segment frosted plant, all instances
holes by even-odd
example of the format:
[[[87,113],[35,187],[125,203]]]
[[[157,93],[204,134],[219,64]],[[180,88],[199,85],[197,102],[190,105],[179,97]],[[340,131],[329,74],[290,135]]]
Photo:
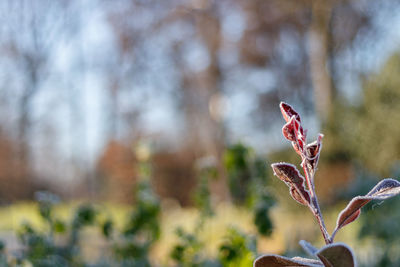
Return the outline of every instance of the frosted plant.
[[[289,191],[292,198],[300,204],[307,206],[314,216],[317,221],[326,245],[322,249],[317,249],[303,239],[300,244],[307,253],[311,255],[315,259],[310,259],[298,257],[290,258],[277,255],[263,255],[257,258],[254,262],[254,267],[297,266],[315,266],[338,267],[347,267],[356,266],[356,262],[351,248],[342,243],[334,243],[334,239],[337,232],[346,225],[352,222],[358,218],[361,212],[362,207],[372,200],[384,200],[400,194],[400,182],[390,178],[380,181],[370,192],[363,196],[358,196],[352,199],[346,207],[340,213],[337,219],[336,226],[331,235],[327,231],[319,205],[315,190],[314,179],[322,147],[322,141],[323,135],[320,133],[315,141],[307,144],[307,131],[302,127],[300,115],[288,104],[281,102],[280,108],[286,123],[281,130],[285,138],[290,141],[295,151],[301,158],[301,166],[303,170],[304,176],[299,172],[295,165],[283,162],[275,163],[271,165],[275,175],[289,187]]]

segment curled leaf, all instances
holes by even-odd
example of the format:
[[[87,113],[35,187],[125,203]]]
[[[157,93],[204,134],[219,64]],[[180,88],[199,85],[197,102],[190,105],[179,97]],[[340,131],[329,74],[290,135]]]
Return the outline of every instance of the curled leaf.
[[[296,141],[295,124],[294,126],[295,120],[295,116],[292,116],[290,120],[284,125],[282,129],[282,133],[287,140],[292,141]]]
[[[301,148],[303,148],[303,144],[305,143],[305,132],[299,122],[296,118],[295,116],[292,116],[287,123],[283,126],[282,131],[284,137],[290,141],[295,142],[301,141]]]
[[[253,266],[256,267],[278,267],[287,266],[287,267],[291,266],[296,267],[294,266],[313,267],[322,267],[324,266],[321,262],[317,260],[298,257],[291,258],[283,257],[283,256],[268,254],[270,255],[263,255],[259,257],[254,261]]]
[[[311,143],[306,146],[306,152],[307,158],[306,160],[308,165],[313,169],[315,169],[318,163],[319,158],[322,147],[322,141],[323,135],[321,134],[319,134],[317,140]]]
[[[282,127],[282,132],[285,138],[292,142],[292,146],[299,155],[302,155],[306,142],[306,132],[301,125],[301,121],[300,116],[291,106],[281,101],[280,107],[282,114],[284,118],[287,123]]]
[[[286,122],[287,122],[292,118],[290,117],[295,116],[296,120],[299,120],[297,121],[301,122],[300,116],[289,104],[282,102],[280,104],[280,109],[283,116]]]
[[[318,257],[326,267],[353,267],[356,265],[354,255],[351,249],[346,245],[342,243],[335,243],[326,246],[320,249],[316,254]]]
[[[336,227],[333,235],[341,228],[357,219],[361,212],[361,208],[365,205],[372,200],[382,200],[393,197],[400,194],[400,182],[396,180],[388,178],[381,181],[367,194],[364,196],[358,196],[352,199],[345,209],[341,211],[338,217]]]
[[[301,125],[300,121],[296,118],[298,117],[293,116],[291,117],[295,117],[294,123],[292,124],[294,124],[294,128],[296,135],[297,139],[304,140],[305,140],[305,136],[303,128]]]
[[[271,166],[276,176],[290,187],[290,192],[293,198],[299,203],[307,206],[310,202],[310,197],[309,192],[305,189],[304,184],[304,177],[302,176],[294,165],[287,163],[275,163],[271,165]]]
[[[292,142],[292,145],[296,153],[300,155],[303,155],[302,146],[303,148],[303,142],[300,140],[297,141],[299,142]]]

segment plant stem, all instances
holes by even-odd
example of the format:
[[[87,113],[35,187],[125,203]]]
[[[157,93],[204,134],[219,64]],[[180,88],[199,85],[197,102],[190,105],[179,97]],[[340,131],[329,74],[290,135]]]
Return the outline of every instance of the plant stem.
[[[326,228],[320,208],[316,197],[315,195],[312,199],[313,202],[315,206],[314,212],[313,212],[318,222],[323,236],[326,244],[328,244],[332,243],[331,239],[326,229]]]
[[[316,218],[318,222],[320,229],[326,244],[328,244],[332,243],[332,241],[330,237],[328,232],[327,232],[322,213],[320,209],[318,200],[315,191],[315,187],[313,182],[314,180],[314,173],[311,174],[310,170],[309,169],[306,165],[304,158],[303,157],[303,161],[302,165],[309,190],[310,192],[311,202],[309,206],[313,214]]]
[[[330,243],[333,243],[333,241],[338,230],[337,227],[333,232],[330,238]]]

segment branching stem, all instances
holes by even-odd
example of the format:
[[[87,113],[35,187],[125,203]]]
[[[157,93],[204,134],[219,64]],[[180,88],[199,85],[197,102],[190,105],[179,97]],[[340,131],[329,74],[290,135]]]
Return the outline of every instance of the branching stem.
[[[337,227],[333,232],[330,238],[330,243],[333,243],[334,238],[338,230]]]

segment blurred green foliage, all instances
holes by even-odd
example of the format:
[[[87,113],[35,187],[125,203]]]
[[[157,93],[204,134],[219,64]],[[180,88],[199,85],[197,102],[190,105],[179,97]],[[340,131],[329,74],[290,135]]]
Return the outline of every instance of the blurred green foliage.
[[[248,160],[249,159],[250,149],[241,144],[237,144],[227,148],[224,159],[225,164],[228,176],[229,186],[230,192],[232,197],[235,202],[239,204],[243,204],[249,196],[250,192],[249,188],[251,180],[251,172]]]
[[[8,265],[7,261],[7,257],[5,251],[5,246],[4,242],[0,240],[0,266],[6,266]]]
[[[255,258],[257,252],[256,237],[244,234],[240,230],[233,228],[228,229],[225,239],[219,248],[219,255],[217,259],[210,259],[206,257],[203,252],[204,248],[204,241],[199,237],[206,220],[214,215],[213,203],[210,198],[209,182],[216,177],[216,168],[212,166],[207,166],[199,170],[200,180],[195,195],[195,202],[198,208],[201,212],[196,225],[192,232],[188,232],[179,227],[175,230],[179,241],[173,248],[170,255],[178,266],[192,267],[197,266],[250,266]],[[236,144],[226,149],[224,161],[227,172],[231,196],[234,202],[239,205],[245,205],[254,211],[254,222],[260,234],[267,236],[272,233],[273,226],[269,215],[270,209],[275,202],[271,195],[266,188],[267,180],[267,176],[266,163],[260,158],[256,157],[251,149],[241,144]]]
[[[204,248],[204,243],[200,241],[195,233],[189,233],[185,231],[180,227],[176,229],[176,234],[178,237],[178,242],[173,248],[171,252],[171,258],[175,261],[178,266],[190,267],[199,266],[204,266],[207,260],[202,253],[202,251]]]
[[[355,159],[361,161],[362,165],[371,171],[386,176],[390,174],[391,167],[400,157],[400,117],[400,77],[398,74],[400,71],[400,54],[393,54],[375,74],[363,78],[363,89],[360,102],[351,104],[341,101],[337,101],[334,111],[331,116],[330,125],[325,133],[328,138],[324,138],[324,157],[333,156],[335,151],[342,154],[336,153],[337,157],[346,160]]]
[[[135,204],[122,230],[117,232],[113,227],[114,223],[111,219],[101,220],[100,211],[91,204],[80,205],[75,211],[71,221],[67,222],[55,217],[53,213],[53,207],[57,201],[55,196],[47,192],[38,193],[38,211],[41,217],[46,224],[46,230],[36,229],[28,222],[24,223],[18,231],[18,237],[24,247],[15,258],[15,264],[12,260],[7,264],[18,266],[22,264],[30,263],[34,266],[150,266],[149,251],[151,247],[160,236],[160,228],[159,221],[160,205],[159,201],[152,192],[149,181],[142,181],[135,187]],[[82,230],[86,227],[96,227],[109,243],[111,248],[110,257],[97,263],[87,263],[82,256],[82,250],[80,241],[83,237]],[[6,262],[3,252],[0,261]]]
[[[222,265],[227,267],[242,266],[251,266],[257,253],[257,245],[256,240],[254,236],[249,236],[245,234],[234,228],[230,228],[224,242],[222,244],[219,249],[219,258]]]
[[[256,238],[253,236],[247,235],[235,228],[229,228],[223,242],[219,247],[218,259],[212,259],[205,257],[203,251],[204,247],[204,243],[200,241],[197,235],[185,232],[182,228],[178,228],[176,232],[179,238],[179,243],[173,249],[171,253],[171,258],[176,262],[178,266],[190,267],[201,266],[214,266],[235,267],[233,266],[242,267],[251,266],[257,254],[257,247]]]
[[[209,181],[216,178],[217,172],[216,168],[212,166],[208,166],[206,167],[201,169],[200,172],[199,176],[199,181],[196,189],[194,193],[194,202],[197,207],[205,217],[212,216],[214,213],[211,201],[211,194],[209,188]]]
[[[400,120],[400,77],[398,74],[400,71],[400,56],[394,53],[387,61],[381,70],[377,73],[364,80],[364,93],[362,105],[356,109],[357,120],[353,121],[353,128],[355,131],[354,150],[357,156],[363,160],[364,164],[372,170],[387,175],[394,161],[400,159],[400,124],[398,123]]]
[[[44,224],[45,228],[35,227],[27,221],[18,228],[18,237],[24,248],[11,255],[6,255],[4,243],[0,243],[0,266],[134,266],[144,266],[160,265],[157,259],[151,259],[151,249],[161,235],[160,219],[161,213],[161,205],[160,201],[153,192],[150,182],[151,173],[151,166],[146,160],[140,163],[140,179],[134,189],[134,204],[121,229],[115,227],[114,221],[105,215],[101,208],[92,204],[82,204],[76,208],[69,220],[63,220],[55,215],[54,208],[61,201],[58,197],[48,192],[38,192],[36,196],[38,204],[38,212]],[[205,245],[207,241],[202,239],[201,235],[206,221],[215,215],[214,205],[210,191],[210,182],[217,177],[217,170],[215,166],[207,165],[199,170],[199,182],[193,196],[196,207],[200,212],[193,229],[189,231],[178,226],[175,232],[177,239],[176,244],[171,244],[170,259],[174,266],[250,266],[257,253],[257,247],[256,236],[247,234],[236,228],[228,228],[224,239],[219,246],[218,255],[212,259],[205,251]],[[254,211],[254,222],[261,235],[271,235],[273,227],[269,212],[275,202],[267,188],[268,180],[265,161],[255,156],[251,149],[239,143],[227,149],[225,162],[229,177],[232,196],[237,204],[245,206]],[[89,233],[85,228],[96,230],[98,236],[102,236],[106,242],[107,253],[101,253],[100,259],[96,262],[87,262],[83,254],[82,242]]]
[[[273,225],[272,221],[270,217],[270,208],[275,204],[275,200],[268,194],[267,195],[266,193],[261,195],[254,208],[254,222],[257,228],[258,232],[262,235],[267,236],[271,235],[273,229]]]
[[[268,173],[267,169],[268,165],[265,160],[257,156],[251,148],[239,143],[231,146],[226,149],[224,160],[229,182],[230,193],[235,203],[245,205],[253,210],[254,210],[254,222],[260,234],[267,236],[271,234],[273,226],[270,218],[269,211],[270,209],[275,203],[274,199],[268,189]]]
[[[30,262],[33,266],[85,266],[80,253],[79,240],[83,227],[90,226],[95,224],[96,211],[93,206],[88,204],[78,207],[71,222],[65,222],[57,218],[53,214],[53,205],[58,202],[58,198],[50,193],[46,192],[40,192],[37,194],[39,213],[46,224],[46,230],[35,229],[30,223],[26,222],[22,225],[18,231],[18,238],[25,247],[16,258],[16,265],[26,262]],[[63,243],[56,242],[55,237],[61,235],[68,240]],[[64,236],[67,231],[68,230],[67,236]]]
[[[150,262],[148,256],[150,248],[159,237],[160,233],[159,217],[160,213],[160,204],[158,199],[152,192],[150,185],[146,180],[138,184],[136,190],[136,196],[135,207],[130,215],[120,236],[115,245],[115,256],[118,261],[122,262],[122,266],[150,266]]]

